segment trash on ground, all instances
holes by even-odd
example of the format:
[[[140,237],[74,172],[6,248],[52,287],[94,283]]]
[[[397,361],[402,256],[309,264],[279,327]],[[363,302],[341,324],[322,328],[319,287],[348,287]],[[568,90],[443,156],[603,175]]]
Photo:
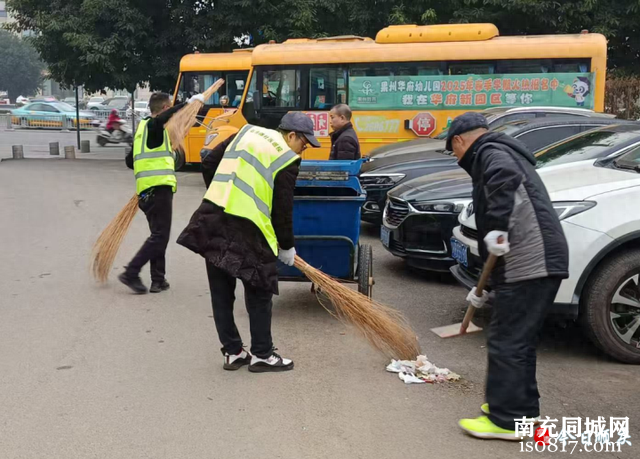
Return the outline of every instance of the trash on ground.
[[[460,380],[460,376],[446,368],[440,368],[429,361],[425,355],[419,355],[414,361],[402,360],[392,360],[390,364],[386,367],[386,371],[398,374],[399,378],[407,384],[434,383],[440,383],[450,381],[456,381]]]

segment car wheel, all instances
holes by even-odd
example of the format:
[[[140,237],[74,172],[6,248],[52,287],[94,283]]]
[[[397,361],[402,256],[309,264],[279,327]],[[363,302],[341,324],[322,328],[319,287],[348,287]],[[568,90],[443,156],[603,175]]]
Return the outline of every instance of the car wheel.
[[[640,248],[621,253],[605,261],[603,265],[591,277],[585,294],[581,313],[583,326],[587,334],[594,343],[607,354],[622,362],[636,364],[640,364]]]

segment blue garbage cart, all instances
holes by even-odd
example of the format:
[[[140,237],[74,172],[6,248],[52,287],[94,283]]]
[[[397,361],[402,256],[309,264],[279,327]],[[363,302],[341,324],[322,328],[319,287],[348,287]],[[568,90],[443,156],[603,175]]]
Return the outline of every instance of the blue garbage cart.
[[[361,208],[366,200],[366,193],[360,184],[358,176],[362,161],[302,161],[295,190],[293,220],[296,250],[298,255],[312,266],[341,281],[358,284],[358,291],[370,297],[374,283],[373,274],[373,258],[371,246],[367,244],[359,245]],[[278,263],[279,279],[283,281],[309,281],[297,268]]]

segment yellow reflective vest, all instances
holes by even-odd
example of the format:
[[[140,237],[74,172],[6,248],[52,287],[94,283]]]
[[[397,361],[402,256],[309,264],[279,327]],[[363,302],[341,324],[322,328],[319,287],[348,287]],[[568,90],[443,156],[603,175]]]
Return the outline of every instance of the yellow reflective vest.
[[[245,218],[253,222],[261,231],[276,256],[278,252],[278,243],[271,220],[272,203],[275,178],[278,172],[295,162],[299,157],[288,146],[280,132],[246,124],[226,150],[204,198],[224,209],[225,213]]]
[[[133,147],[133,154],[134,172],[136,180],[136,190],[138,195],[150,187],[167,185],[172,187],[173,192],[176,192],[177,184],[175,173],[175,162],[170,141],[166,129],[164,132],[164,141],[162,145],[153,149],[147,149],[147,141],[148,133],[147,126],[150,119],[143,119],[140,122],[136,131]]]

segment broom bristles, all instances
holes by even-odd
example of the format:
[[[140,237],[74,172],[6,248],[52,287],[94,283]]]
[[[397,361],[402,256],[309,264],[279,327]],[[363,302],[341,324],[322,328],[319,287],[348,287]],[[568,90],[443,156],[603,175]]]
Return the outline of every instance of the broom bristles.
[[[185,152],[184,140],[197,119],[197,115],[204,105],[201,101],[194,101],[183,108],[174,115],[165,126],[167,131],[173,148]],[[224,79],[219,79],[202,94],[205,100],[209,99],[213,94],[217,92],[224,83]]]
[[[107,281],[116,256],[123,240],[138,210],[138,197],[135,193],[130,200],[102,232],[94,245],[92,252],[92,260],[91,269],[94,276],[99,282],[104,283]]]
[[[301,271],[326,294],[334,306],[335,311],[330,310],[320,301],[323,307],[330,313],[343,322],[353,325],[369,342],[372,346],[389,358],[404,360],[412,360],[421,354],[419,344],[416,335],[400,312],[383,304],[377,302],[360,293],[349,288],[343,284],[308,264],[296,255],[295,262],[295,267]]]

